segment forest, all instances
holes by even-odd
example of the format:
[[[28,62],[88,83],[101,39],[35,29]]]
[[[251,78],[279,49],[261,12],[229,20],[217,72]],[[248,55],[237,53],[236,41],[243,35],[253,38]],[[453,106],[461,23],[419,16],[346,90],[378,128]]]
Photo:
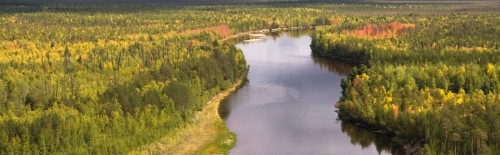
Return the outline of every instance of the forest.
[[[0,154],[124,154],[152,143],[195,122],[197,113],[216,94],[233,86],[235,82],[245,78],[248,68],[242,52],[226,37],[244,32],[264,29],[312,26],[323,26],[314,36],[312,47],[317,56],[352,58],[364,62],[368,67],[355,68],[344,84],[344,96],[339,108],[347,114],[374,124],[383,125],[409,136],[425,138],[429,141],[428,149],[435,152],[495,152],[499,142],[498,85],[500,68],[497,62],[499,22],[499,15],[477,15],[459,14],[465,11],[489,12],[496,10],[444,5],[392,4],[291,4],[189,6],[180,5],[116,6],[10,5],[0,5]],[[414,28],[405,29],[399,37],[357,37],[350,34],[369,23],[384,24],[390,22],[415,24]],[[454,16],[426,15],[453,11]],[[365,13],[376,12],[385,15],[369,16]]]
[[[315,56],[347,60],[358,64],[342,82],[342,97],[336,105],[344,119],[362,122],[381,131],[385,131],[410,140],[414,143],[425,143],[425,154],[500,154],[500,77],[500,34],[500,15],[494,14],[470,15],[466,14],[423,16],[416,15],[398,16],[371,16],[339,19],[339,23],[315,32],[311,46]]]
[[[327,12],[318,7],[228,6],[120,6],[108,7],[86,6],[18,6],[0,6],[0,154],[124,154],[156,141],[173,132],[178,132],[196,119],[196,113],[201,110],[205,103],[219,92],[232,87],[235,82],[245,78],[248,68],[242,52],[229,41],[223,41],[225,37],[247,31],[283,27],[297,27],[313,25],[317,18],[326,18]]]

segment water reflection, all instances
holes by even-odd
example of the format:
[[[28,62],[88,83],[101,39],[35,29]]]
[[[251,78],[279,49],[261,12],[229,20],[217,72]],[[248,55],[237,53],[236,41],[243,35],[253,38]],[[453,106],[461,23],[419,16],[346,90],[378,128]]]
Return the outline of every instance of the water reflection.
[[[311,57],[316,65],[317,65],[323,69],[327,69],[328,71],[333,72],[340,73],[346,75],[352,69],[353,65],[352,65],[347,62],[341,62],[343,61],[324,59],[326,58]]]
[[[274,32],[267,34],[270,36],[275,40],[280,37],[285,36],[289,38],[297,39],[303,37],[304,35],[308,35],[314,31],[310,30],[292,30],[290,31],[286,31],[286,33],[280,32]]]
[[[279,32],[274,32],[266,33],[266,36],[268,37],[263,38],[250,35],[243,35],[239,37],[230,39],[225,42],[232,43],[245,44],[262,43],[266,42],[267,39],[271,39],[271,40],[275,41],[279,38],[285,34],[286,34],[287,37],[296,39],[309,34],[314,31],[311,30],[294,30],[290,31],[285,32],[287,33]]]
[[[338,116],[334,109],[333,105],[340,97],[341,90],[340,81],[348,72],[352,66],[344,63],[317,58],[312,58],[309,45],[311,41],[307,31],[297,31],[285,33],[270,33],[266,40],[240,43],[236,45],[245,53],[245,58],[251,67],[248,77],[249,82],[242,86],[239,90],[223,101],[219,110],[221,116],[225,121],[231,131],[237,133],[237,143],[230,153],[238,155],[297,154],[313,154],[317,155],[326,154],[388,154],[392,152],[392,147],[384,147],[382,141],[365,131],[354,126],[344,125],[344,122],[336,121]]]
[[[377,150],[379,154],[383,152],[389,152],[392,154],[405,154],[405,153],[402,148],[402,146],[392,142],[390,137],[378,134],[359,127],[354,124],[354,123],[347,121],[341,121],[342,132],[348,135],[351,139],[351,144],[358,145],[362,147],[363,148],[367,148],[373,145],[375,145]]]

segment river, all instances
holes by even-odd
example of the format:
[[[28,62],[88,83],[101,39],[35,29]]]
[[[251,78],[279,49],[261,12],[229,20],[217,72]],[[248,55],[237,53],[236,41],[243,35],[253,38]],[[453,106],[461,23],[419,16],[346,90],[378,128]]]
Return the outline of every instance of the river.
[[[229,129],[237,135],[237,144],[229,153],[233,155],[302,155],[343,154],[357,155],[378,154],[393,154],[398,152],[399,147],[391,144],[389,138],[367,131],[349,123],[340,121],[333,105],[341,95],[340,81],[352,67],[348,64],[312,57],[310,48],[311,38],[306,31],[298,32],[276,33],[268,35],[267,39],[248,42],[242,42],[236,45],[243,51],[250,68],[248,78],[249,82],[245,84],[233,94],[223,101],[219,110],[221,116],[225,121]]]

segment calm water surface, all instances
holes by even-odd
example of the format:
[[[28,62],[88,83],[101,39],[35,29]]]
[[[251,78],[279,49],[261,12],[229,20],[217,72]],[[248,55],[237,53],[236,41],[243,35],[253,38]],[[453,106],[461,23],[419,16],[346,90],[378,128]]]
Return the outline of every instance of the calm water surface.
[[[340,80],[345,77],[351,66],[346,64],[312,57],[310,47],[311,39],[306,32],[291,32],[287,33],[275,34],[264,40],[252,42],[244,42],[236,45],[244,52],[247,61],[250,66],[250,71],[248,76],[249,82],[223,102],[220,109],[220,113],[231,131],[237,134],[237,143],[230,153],[234,155],[296,155],[348,154],[352,155],[381,154],[390,154],[396,150],[391,144],[387,143],[388,139],[359,128],[351,124],[339,121],[333,105],[339,98],[341,94]]]

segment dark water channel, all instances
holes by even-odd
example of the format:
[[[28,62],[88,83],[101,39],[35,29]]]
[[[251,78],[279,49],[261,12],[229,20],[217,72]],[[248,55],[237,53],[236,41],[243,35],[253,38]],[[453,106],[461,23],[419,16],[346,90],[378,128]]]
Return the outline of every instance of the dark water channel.
[[[398,147],[392,145],[387,137],[381,136],[357,127],[349,123],[340,121],[333,106],[341,95],[340,81],[353,66],[344,63],[312,57],[310,48],[311,38],[307,31],[272,34],[268,35],[266,39],[236,44],[244,53],[250,68],[248,78],[249,82],[228,98],[221,104],[220,113],[231,131],[237,134],[237,143],[230,153],[234,155],[316,155],[331,154],[348,155],[391,154],[398,151]]]

